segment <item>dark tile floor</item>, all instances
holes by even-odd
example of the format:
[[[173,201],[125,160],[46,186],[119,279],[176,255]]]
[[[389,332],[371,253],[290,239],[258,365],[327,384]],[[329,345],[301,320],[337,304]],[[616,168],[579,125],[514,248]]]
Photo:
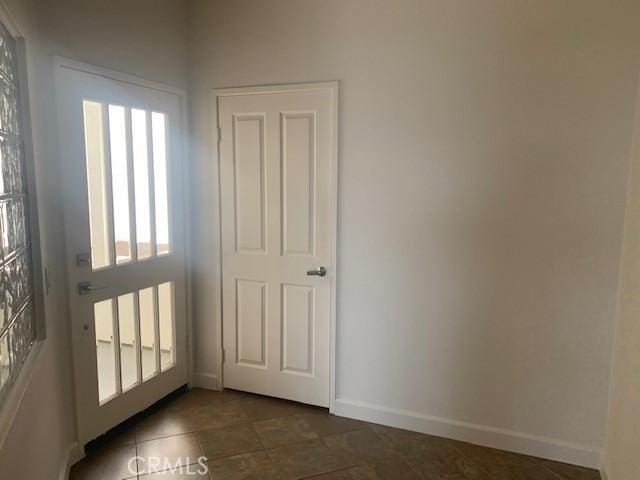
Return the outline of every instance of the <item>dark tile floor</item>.
[[[272,479],[362,480],[369,479],[483,480],[601,480],[596,471],[445,439],[329,415],[325,410],[270,398],[232,391],[216,392],[194,389],[174,399],[110,438],[71,469],[71,480],[118,480],[134,478],[142,480],[211,479],[215,480]],[[209,473],[202,473],[205,463]]]

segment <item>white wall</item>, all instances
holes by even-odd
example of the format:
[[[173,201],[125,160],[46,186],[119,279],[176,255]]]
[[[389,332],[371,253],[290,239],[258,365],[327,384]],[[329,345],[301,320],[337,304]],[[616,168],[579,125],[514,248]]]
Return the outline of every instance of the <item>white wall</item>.
[[[640,321],[640,298],[638,294],[640,287],[640,94],[637,101],[634,142],[626,211],[617,318],[616,339],[614,346],[614,359],[607,436],[603,462],[610,480],[623,480],[640,478],[640,458],[638,454],[640,443]]]
[[[38,185],[38,195],[44,260],[52,271],[52,289],[47,301],[47,339],[20,408],[13,422],[10,433],[0,451],[0,479],[56,479],[68,449],[75,441],[70,335],[68,327],[67,295],[65,273],[64,226],[61,205],[56,113],[54,109],[53,54],[60,55],[137,75],[183,88],[187,87],[186,46],[186,5],[180,0],[118,0],[106,2],[95,0],[4,0],[22,29],[28,43],[30,88]]]
[[[354,412],[456,435],[550,455],[544,444],[568,461],[594,465],[603,444],[613,332],[613,322],[634,97],[640,58],[639,2],[562,1],[557,2],[382,0],[272,1],[241,0],[225,1],[196,0],[191,2],[190,52],[193,148],[198,173],[194,187],[196,315],[195,371],[207,376],[219,375],[216,352],[219,231],[216,156],[210,144],[210,89],[219,87],[327,80],[341,80],[341,126],[338,293],[337,388],[340,410]]]
[[[61,213],[58,207],[57,181],[58,177],[56,132],[51,99],[54,93],[52,81],[51,60],[48,55],[46,41],[38,30],[37,1],[4,0],[27,42],[27,60],[34,148],[38,195],[38,203],[43,261],[50,269],[52,282],[50,294],[46,299],[46,322],[47,338],[34,369],[20,406],[12,422],[9,433],[0,449],[0,478],[23,478],[44,479],[54,478],[58,475],[61,460],[66,456],[75,434],[69,355],[65,276],[63,258],[64,247],[61,241]]]

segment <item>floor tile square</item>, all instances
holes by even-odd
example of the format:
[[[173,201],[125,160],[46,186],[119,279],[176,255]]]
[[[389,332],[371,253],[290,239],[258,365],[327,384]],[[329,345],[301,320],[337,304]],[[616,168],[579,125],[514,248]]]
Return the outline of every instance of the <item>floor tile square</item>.
[[[350,466],[362,464],[372,464],[397,459],[399,455],[392,448],[387,445],[370,429],[366,429],[325,437],[323,439],[326,444],[334,455],[346,465]]]
[[[250,424],[245,424],[241,425],[235,425],[218,429],[205,430],[197,432],[197,436],[201,446],[204,455],[210,460],[246,453],[263,450],[262,444],[256,433]]]
[[[211,477],[215,480],[278,480],[282,478],[267,453],[263,451],[239,455],[209,462],[209,469]]]
[[[421,475],[426,479],[441,480],[490,480],[490,477],[481,468],[478,464],[464,456],[452,447],[427,450],[414,454],[405,457],[408,464]]]
[[[390,460],[392,461],[383,462],[372,465],[364,465],[353,467],[348,470],[352,480],[421,480],[421,478],[407,463],[402,460]]]
[[[190,419],[197,431],[201,430],[226,427],[232,425],[243,424],[248,422],[248,418],[244,411],[242,410],[238,401],[231,401],[218,404],[206,404],[195,407],[189,411]]]
[[[198,463],[203,454],[195,434],[187,434],[161,438],[140,443],[137,444],[138,467],[141,473],[151,473],[158,472],[182,465],[186,465]]]
[[[297,479],[330,472],[342,468],[343,464],[335,457],[322,441],[318,440],[314,440],[305,442],[289,445],[270,450],[269,453],[279,471],[283,473],[287,479]]]
[[[120,480],[124,479],[135,478],[137,474],[136,449],[135,445],[128,444],[126,445],[114,445],[106,446],[94,452],[89,453],[85,458],[73,466],[70,473],[70,480]]]
[[[201,467],[197,465],[192,465],[182,468],[182,467],[174,471],[169,470],[161,472],[141,475],[138,480],[210,480],[211,476],[203,470],[199,470]]]
[[[194,426],[186,412],[172,410],[167,408],[153,413],[139,422],[135,428],[135,435],[137,443],[158,438],[188,433],[194,431]]]
[[[308,480],[352,480],[352,476],[345,470],[341,470],[325,474],[316,475],[312,477],[308,477]]]
[[[309,425],[302,416],[298,416],[282,417],[254,422],[253,426],[265,448],[273,448],[293,443],[301,442],[307,440],[313,440],[318,438],[318,434],[312,431]]]

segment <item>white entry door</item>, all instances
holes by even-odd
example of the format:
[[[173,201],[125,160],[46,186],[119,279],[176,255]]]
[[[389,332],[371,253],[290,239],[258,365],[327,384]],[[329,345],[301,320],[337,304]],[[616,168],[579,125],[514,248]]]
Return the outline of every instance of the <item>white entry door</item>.
[[[80,71],[76,65],[60,65],[57,72],[58,88],[59,134],[64,177],[65,217],[77,414],[80,442],[85,443],[150,405],[187,382],[185,275],[180,154],[181,100],[179,94],[110,78],[109,73]]]
[[[329,406],[332,293],[335,278],[334,241],[337,152],[337,83],[225,90],[216,92],[220,155],[222,234],[224,386],[320,406]]]

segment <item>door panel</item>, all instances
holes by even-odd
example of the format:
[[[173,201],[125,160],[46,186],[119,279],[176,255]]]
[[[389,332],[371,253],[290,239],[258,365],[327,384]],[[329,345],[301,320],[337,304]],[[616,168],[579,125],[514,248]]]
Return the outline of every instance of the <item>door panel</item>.
[[[313,255],[315,244],[315,137],[316,129],[314,112],[288,113],[281,113],[281,127],[282,163],[281,167],[282,201],[282,251],[284,255],[291,254]]]
[[[264,115],[235,115],[234,120],[234,130],[233,135],[234,145],[235,203],[236,219],[235,223],[236,247],[237,252],[265,253],[265,235],[266,231],[265,216],[266,175],[265,170],[264,145]]]
[[[179,95],[61,66],[58,72],[58,90],[61,148],[65,181],[65,216],[74,364],[80,442],[86,442],[138,412],[187,382],[185,276],[184,241],[176,232],[184,232],[183,216],[175,213],[182,210],[182,175],[179,167],[181,104]]]
[[[236,284],[236,308],[237,316],[236,320],[237,340],[236,350],[237,354],[236,362],[241,365],[259,367],[266,367],[266,282],[237,279]]]
[[[305,374],[313,376],[314,342],[315,291],[313,286],[290,285],[282,284],[282,372]]]
[[[331,286],[335,276],[331,253],[334,219],[332,215],[335,147],[337,85],[325,84],[263,90],[221,92],[217,98],[219,128],[222,218],[223,306],[224,386],[324,406],[329,406]],[[307,275],[322,266],[329,273],[325,276]]]

